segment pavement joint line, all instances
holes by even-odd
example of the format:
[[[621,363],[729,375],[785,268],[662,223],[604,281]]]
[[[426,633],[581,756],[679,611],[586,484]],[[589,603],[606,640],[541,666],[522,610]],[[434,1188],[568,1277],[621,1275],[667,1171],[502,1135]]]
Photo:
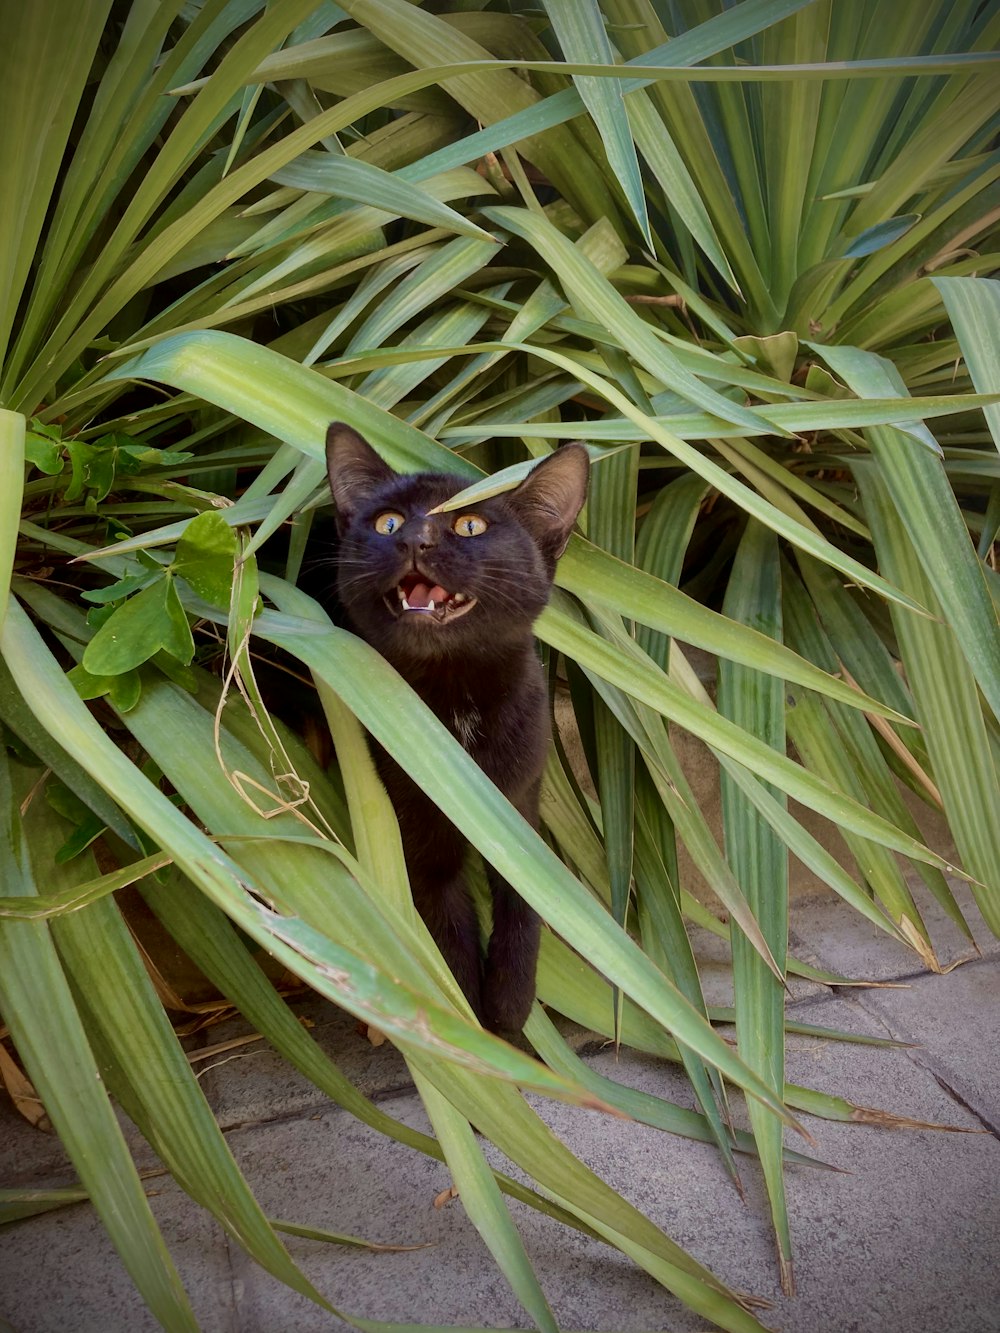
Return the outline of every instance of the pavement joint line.
[[[312,1118],[332,1110],[342,1111],[362,1123],[362,1119],[330,1097],[321,1094],[317,1100],[297,1109],[251,1119],[240,1119],[228,1123],[218,1122],[220,1130],[225,1134],[249,1131],[264,1126],[275,1126]],[[415,1090],[415,1083],[395,1084],[388,1088],[379,1089],[368,1095],[368,1100],[376,1104],[412,1094]]]
[[[919,1060],[914,1058],[913,1062],[932,1076],[946,1094],[970,1114],[993,1136],[1000,1139],[1000,1125],[994,1123],[982,1112],[973,1105],[948,1082],[947,1078],[928,1061]]]
[[[786,1007],[830,1000],[864,996],[870,993],[904,986],[934,976],[946,976],[959,968],[996,965],[997,959],[986,955],[973,955],[961,960],[940,973],[922,967],[866,982],[858,981],[849,985],[819,982],[825,989],[819,993],[806,995],[788,1000]]]
[[[983,966],[995,966],[998,959],[984,954],[971,954],[950,964],[939,973],[929,968],[918,967],[911,971],[885,978],[880,978],[876,983],[868,985],[842,986],[832,987],[839,992],[850,991],[862,994],[887,988],[885,983],[902,984],[936,976],[947,976],[961,968],[977,968]]]
[[[906,1041],[911,1049],[914,1044],[912,1036],[908,1034],[904,1036],[898,1034],[887,1018],[876,1010],[869,1008],[864,1002],[864,996],[853,996],[852,1000],[868,1017],[881,1026],[888,1038],[894,1041]]]
[[[867,995],[869,991],[887,989],[883,983],[877,986],[866,987],[850,986],[826,986],[824,991],[792,999],[786,1001],[785,1014],[794,1009],[833,1005],[839,1002],[849,1002],[860,999],[861,995]],[[896,978],[891,978],[892,988],[900,985]],[[930,974],[918,973],[913,976],[921,976]]]
[[[329,1097],[294,1111],[282,1112],[272,1115],[249,1119],[235,1120],[229,1123],[218,1122],[220,1130],[225,1134],[236,1133],[243,1131],[250,1131],[263,1126],[271,1126],[295,1122],[296,1120],[305,1119],[322,1112],[337,1104]]]
[[[859,994],[846,997],[858,1005],[869,1018],[878,1023],[892,1040],[907,1042],[907,1046],[902,1048],[905,1055],[916,1067],[931,1075],[949,1098],[959,1105],[981,1124],[988,1133],[1000,1140],[1000,1124],[995,1123],[989,1116],[967,1100],[950,1082],[950,1072],[947,1067],[939,1064],[926,1046],[916,1041],[910,1034],[898,1032],[886,1016],[864,1004],[865,995]],[[919,976],[930,976],[934,973],[920,973]],[[987,958],[973,961],[991,962]]]

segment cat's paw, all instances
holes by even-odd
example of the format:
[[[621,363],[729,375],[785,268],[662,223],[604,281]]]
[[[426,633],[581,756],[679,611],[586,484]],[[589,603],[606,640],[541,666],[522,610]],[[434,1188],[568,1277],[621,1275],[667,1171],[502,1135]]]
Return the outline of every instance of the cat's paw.
[[[486,1027],[493,1032],[520,1032],[528,1018],[535,996],[534,979],[517,978],[498,972],[487,971],[483,992],[483,1020]]]

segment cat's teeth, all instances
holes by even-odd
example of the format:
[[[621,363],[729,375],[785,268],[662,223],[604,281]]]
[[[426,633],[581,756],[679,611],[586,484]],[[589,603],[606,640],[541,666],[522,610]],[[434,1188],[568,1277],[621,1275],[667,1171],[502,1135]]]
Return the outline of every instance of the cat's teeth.
[[[456,603],[463,603],[468,600],[467,596],[463,593],[459,592],[452,595],[452,601]]]
[[[429,599],[426,609],[433,612],[437,608],[433,599]]]
[[[401,602],[403,610],[407,610],[411,609],[405,595],[401,595]]]

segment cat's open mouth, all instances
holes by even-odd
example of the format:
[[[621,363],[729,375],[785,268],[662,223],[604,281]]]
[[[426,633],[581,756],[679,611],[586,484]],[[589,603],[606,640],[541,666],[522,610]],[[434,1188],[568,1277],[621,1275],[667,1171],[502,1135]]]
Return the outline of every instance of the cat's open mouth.
[[[476,599],[462,592],[450,592],[430,577],[415,570],[404,576],[395,589],[395,599],[391,593],[385,597],[386,604],[394,615],[409,613],[419,613],[424,619],[437,623],[445,623],[467,613],[476,603]]]

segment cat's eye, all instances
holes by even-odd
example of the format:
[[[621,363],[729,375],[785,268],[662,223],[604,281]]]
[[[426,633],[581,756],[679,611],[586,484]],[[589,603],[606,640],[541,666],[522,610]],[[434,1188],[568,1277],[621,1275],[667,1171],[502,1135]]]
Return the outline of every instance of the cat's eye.
[[[456,518],[453,525],[453,529],[457,535],[464,537],[471,537],[478,536],[485,532],[488,526],[486,520],[476,514],[466,513]]]
[[[374,528],[380,535],[390,535],[396,532],[404,523],[404,516],[394,511],[388,511],[381,514],[375,519]]]

